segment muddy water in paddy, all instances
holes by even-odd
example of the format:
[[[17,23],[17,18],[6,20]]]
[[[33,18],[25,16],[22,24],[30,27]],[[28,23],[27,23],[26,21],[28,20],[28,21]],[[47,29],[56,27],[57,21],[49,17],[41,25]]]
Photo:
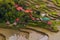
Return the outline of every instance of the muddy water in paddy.
[[[30,30],[32,31],[28,30],[29,32],[28,33],[22,32],[17,31],[17,30],[5,29],[0,29],[0,33],[4,35],[5,37],[6,35],[6,40],[48,40],[48,37],[45,35],[41,33],[36,32],[32,30]],[[0,36],[0,40],[4,40],[2,36]]]

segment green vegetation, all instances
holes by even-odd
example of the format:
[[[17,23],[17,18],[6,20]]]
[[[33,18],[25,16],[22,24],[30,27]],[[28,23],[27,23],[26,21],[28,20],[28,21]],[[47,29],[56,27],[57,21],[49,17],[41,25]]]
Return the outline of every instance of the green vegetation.
[[[15,28],[18,29],[18,28],[26,28],[27,24],[28,26],[34,26],[35,27],[36,26],[37,27],[38,26],[38,27],[46,28],[47,29],[53,30],[55,32],[55,31],[58,31],[57,27],[56,27],[56,24],[60,24],[60,23],[56,22],[56,19],[60,20],[60,18],[59,18],[60,16],[56,14],[58,14],[58,12],[55,10],[54,6],[53,8],[52,7],[48,7],[48,4],[50,1],[47,3],[43,1],[40,0],[0,0],[0,23],[2,23],[1,25],[4,24],[5,25],[8,24],[9,26],[13,26],[11,28],[13,28],[13,29]],[[58,4],[56,4],[56,0],[52,0],[52,3],[56,4],[55,6],[57,7],[57,9],[58,9],[58,7],[60,3],[59,0],[57,1],[58,2]],[[4,28],[7,28],[6,26]],[[56,5],[58,5],[58,6],[56,6]],[[53,19],[55,19],[54,21]],[[3,27],[2,25],[1,27]],[[60,10],[57,10],[60,11]],[[52,18],[54,18],[52,19]]]

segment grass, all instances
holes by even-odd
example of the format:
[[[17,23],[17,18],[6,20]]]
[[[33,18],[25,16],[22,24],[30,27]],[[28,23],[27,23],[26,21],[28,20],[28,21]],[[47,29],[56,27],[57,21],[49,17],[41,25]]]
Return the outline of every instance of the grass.
[[[46,24],[47,23],[40,22],[42,23],[38,22],[30,22],[26,25],[34,27],[38,27],[42,28],[47,29],[54,32],[58,31],[57,27],[55,26],[58,26],[60,23],[60,22],[51,21],[53,22],[53,23],[52,27]],[[23,25],[13,26],[8,26],[4,23],[0,23],[0,28],[8,29],[19,30],[21,28],[25,28],[27,27]]]

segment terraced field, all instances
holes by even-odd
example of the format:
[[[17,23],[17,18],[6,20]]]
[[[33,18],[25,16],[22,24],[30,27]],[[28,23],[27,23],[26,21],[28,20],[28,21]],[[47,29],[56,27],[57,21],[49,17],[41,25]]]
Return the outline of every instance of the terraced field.
[[[1,38],[0,36],[0,40],[5,40],[4,37],[2,37],[5,36],[6,40],[44,40],[44,39],[48,40],[48,36],[44,34],[37,32],[33,30],[22,29],[24,30],[20,29],[23,31],[20,32],[16,30],[6,29],[4,29],[0,28],[0,33],[4,36],[1,36],[0,34]]]
[[[58,26],[59,32],[58,33],[54,33],[48,30],[39,27],[29,27],[27,29],[21,29],[18,31],[18,30],[13,30],[14,28],[13,29],[9,29],[9,27],[8,26],[6,28],[1,28],[1,27],[3,27],[2,25],[0,25],[0,40],[60,40],[60,26]],[[57,21],[58,22],[60,20],[60,3],[59,2],[58,3],[56,1],[52,0],[49,1],[49,0],[43,0],[43,2],[44,2],[43,5],[40,5],[39,3],[37,3],[38,1],[36,1],[36,3],[35,3],[35,0],[32,1],[30,0],[27,2],[25,1],[26,3],[29,3],[29,5],[31,8],[35,9],[36,7],[34,8],[34,6],[36,6],[36,5],[34,5],[35,4],[37,3],[37,4],[39,4],[39,5],[37,5],[37,7],[40,7],[37,9],[43,13],[49,14],[47,16],[53,20],[53,19],[56,19],[55,21]],[[60,25],[60,23],[57,24],[56,25]],[[57,12],[56,16],[54,13],[56,13]],[[50,14],[52,12],[53,14]],[[45,6],[44,3],[46,4]],[[24,0],[22,0],[23,2]],[[33,7],[30,6],[33,6]],[[41,9],[41,8],[43,8]],[[52,15],[52,17],[51,16]],[[33,5],[32,5],[33,4]],[[34,5],[34,6],[33,6]],[[39,5],[40,5],[40,6]],[[41,6],[42,6],[42,7]],[[5,24],[4,24],[5,25]],[[11,26],[11,25],[10,26]]]

